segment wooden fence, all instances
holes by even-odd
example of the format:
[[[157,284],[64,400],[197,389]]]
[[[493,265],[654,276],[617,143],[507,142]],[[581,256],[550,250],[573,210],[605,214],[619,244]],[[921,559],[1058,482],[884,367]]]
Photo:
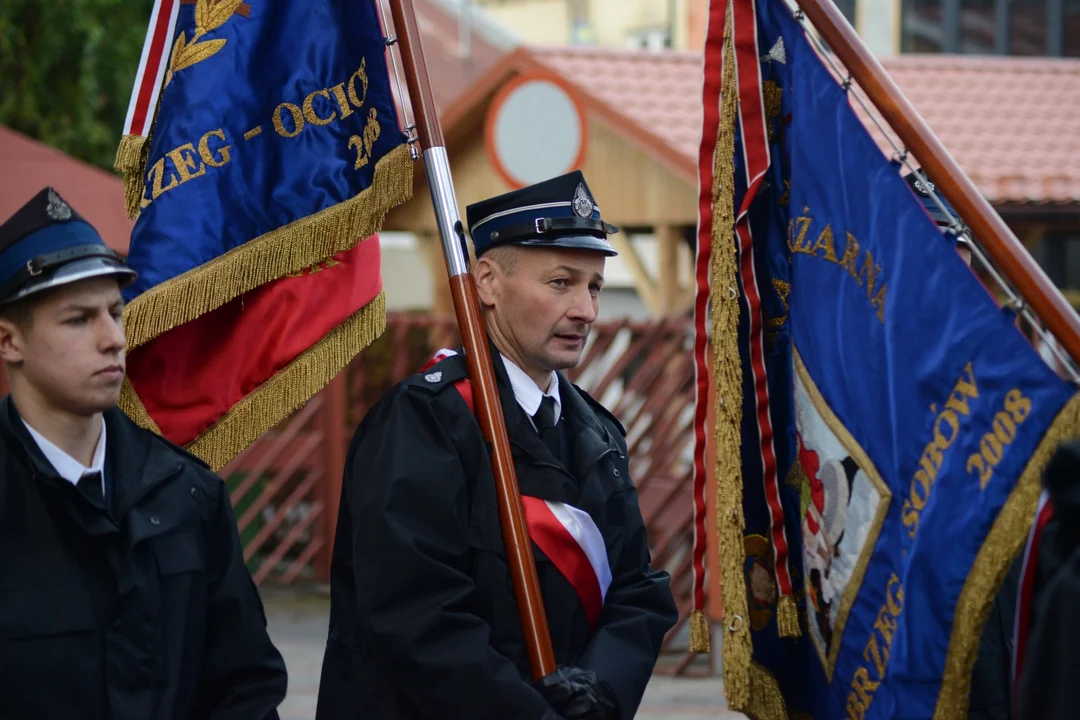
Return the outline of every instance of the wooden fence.
[[[262,438],[225,469],[249,566],[257,583],[327,582],[345,455],[354,428],[378,398],[400,380],[417,371],[441,347],[456,347],[458,340],[454,319],[391,313],[385,334],[364,352],[333,383],[278,428]],[[581,365],[567,375],[601,401],[627,427],[632,476],[638,489],[655,565],[669,570],[680,607],[680,625],[669,635],[659,672],[681,673],[712,670],[711,661],[688,654],[686,624],[691,592],[693,396],[692,338],[686,319],[642,323],[620,322],[595,326]]]

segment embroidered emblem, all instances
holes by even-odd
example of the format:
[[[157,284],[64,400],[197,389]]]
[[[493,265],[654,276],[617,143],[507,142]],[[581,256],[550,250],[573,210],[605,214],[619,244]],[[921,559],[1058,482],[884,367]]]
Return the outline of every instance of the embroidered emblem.
[[[805,574],[807,629],[827,677],[831,683],[846,624],[862,585],[869,559],[877,544],[892,495],[867,454],[829,407],[795,349],[794,400],[798,464],[801,468],[800,517],[803,545],[803,570]]]
[[[927,179],[925,180],[917,179],[914,184],[915,188],[921,193],[928,196],[935,191],[935,185]]]
[[[578,184],[572,204],[575,214],[584,218],[590,217],[594,211],[595,207],[593,203],[585,189],[583,184]]]
[[[783,39],[781,36],[769,51],[762,59],[762,62],[775,61],[781,64],[786,64],[786,50]]]
[[[65,221],[70,219],[72,215],[72,211],[69,205],[62,199],[51,189],[48,192],[48,203],[45,210],[47,216],[54,221]]]
[[[172,49],[170,62],[164,81],[164,87],[170,83],[174,73],[207,59],[216,53],[226,44],[226,40],[222,38],[198,42],[204,35],[222,26],[236,13],[247,18],[250,13],[250,5],[242,0],[194,0],[195,10],[195,26],[193,35],[189,44],[185,31],[179,34]],[[192,0],[181,0],[181,4],[191,4]]]
[[[425,375],[425,380],[430,383],[437,383],[441,381],[442,377],[442,371],[436,371],[438,372],[430,373]]]

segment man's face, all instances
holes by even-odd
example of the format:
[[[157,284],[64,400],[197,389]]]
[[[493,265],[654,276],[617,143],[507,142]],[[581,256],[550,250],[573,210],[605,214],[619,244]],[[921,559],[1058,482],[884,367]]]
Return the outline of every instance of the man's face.
[[[516,359],[538,371],[564,370],[576,366],[580,360],[590,330],[597,317],[599,294],[603,283],[604,255],[594,251],[554,248],[505,247],[494,257],[482,257],[477,268],[478,289],[482,303],[489,310],[488,321],[497,327],[493,329],[521,356]]]
[[[87,416],[109,409],[117,402],[125,371],[125,341],[122,324],[123,300],[115,278],[105,277],[84,280],[43,293],[40,298],[32,300],[29,322],[19,325],[6,318],[0,318],[0,358],[17,370],[48,407]]]

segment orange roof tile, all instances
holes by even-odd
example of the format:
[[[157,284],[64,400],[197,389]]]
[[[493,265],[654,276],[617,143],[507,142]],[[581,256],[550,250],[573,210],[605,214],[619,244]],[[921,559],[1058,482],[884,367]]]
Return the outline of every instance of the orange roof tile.
[[[993,204],[1080,203],[1080,136],[1076,118],[1080,117],[1080,60],[1069,60],[933,55],[886,57],[882,64],[963,168]],[[694,181],[700,129],[701,57],[698,53],[569,48],[529,48],[529,52],[538,64],[560,74],[583,94],[628,122],[653,147],[667,147],[679,157],[667,159]],[[894,152],[875,127],[872,131],[889,156]]]
[[[6,127],[0,126],[0,205],[0,222],[5,221],[43,188],[51,185],[81,215],[92,224],[109,247],[126,255],[134,222],[125,215],[124,186],[118,176],[83,162]]]

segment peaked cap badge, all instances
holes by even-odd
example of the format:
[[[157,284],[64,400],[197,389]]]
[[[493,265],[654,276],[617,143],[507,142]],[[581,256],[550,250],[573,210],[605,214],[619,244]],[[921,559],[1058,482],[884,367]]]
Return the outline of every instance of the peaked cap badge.
[[[69,205],[50,188],[48,191],[48,203],[45,209],[46,216],[55,221],[68,221],[72,216],[72,211]]]
[[[590,217],[596,208],[585,189],[583,184],[578,184],[572,204],[575,214],[583,218]]]

